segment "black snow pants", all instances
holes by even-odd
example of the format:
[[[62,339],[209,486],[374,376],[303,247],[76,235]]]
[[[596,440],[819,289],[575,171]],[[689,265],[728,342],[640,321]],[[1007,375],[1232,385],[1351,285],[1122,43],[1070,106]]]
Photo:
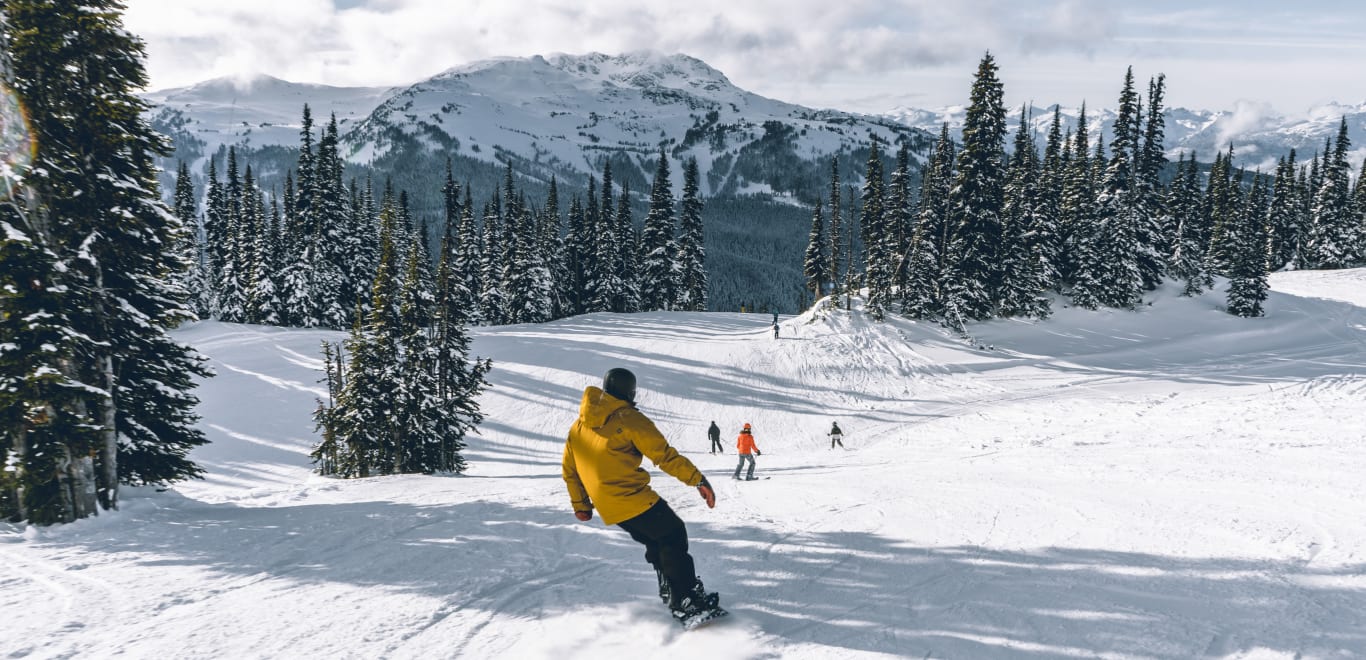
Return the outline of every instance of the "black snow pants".
[[[628,532],[633,540],[646,546],[645,559],[668,581],[672,597],[672,605],[676,605],[683,596],[691,592],[696,581],[694,560],[688,552],[688,539],[685,525],[662,497],[642,514],[622,522],[617,525]]]

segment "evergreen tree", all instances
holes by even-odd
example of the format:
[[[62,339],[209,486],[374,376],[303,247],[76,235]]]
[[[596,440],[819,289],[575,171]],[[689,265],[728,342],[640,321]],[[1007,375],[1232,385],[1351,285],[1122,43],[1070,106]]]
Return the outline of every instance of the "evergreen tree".
[[[1193,154],[1188,161],[1182,153],[1177,175],[1171,185],[1168,195],[1167,207],[1173,219],[1172,253],[1168,260],[1172,277],[1185,281],[1183,295],[1192,296],[1212,287],[1213,281],[1207,266],[1205,255],[1209,234],[1204,215],[1197,162]]]
[[[1359,223],[1350,192],[1350,172],[1347,157],[1350,147],[1345,117],[1340,124],[1336,142],[1325,150],[1324,161],[1319,174],[1322,180],[1316,190],[1311,213],[1311,222],[1305,248],[1303,267],[1317,269],[1333,269],[1350,267],[1354,262],[1358,249],[1356,235]]]
[[[244,240],[241,213],[242,187],[235,148],[229,146],[224,191],[224,207],[221,211],[224,226],[222,256],[219,272],[219,292],[217,296],[220,320],[230,322],[246,322],[246,294],[249,268],[247,254],[247,245]]]
[[[860,228],[865,248],[865,281],[867,288],[867,309],[875,320],[883,320],[890,305],[891,290],[890,281],[890,269],[887,256],[887,237],[884,181],[879,143],[875,140],[871,142],[862,191],[863,208],[860,217]]]
[[[842,258],[841,243],[843,232],[841,213],[842,209],[840,193],[840,182],[838,170],[838,156],[831,157],[830,204],[830,268],[831,280],[834,284],[831,294],[837,296],[840,288],[840,275],[843,262]]]
[[[1163,225],[1163,191],[1160,175],[1167,162],[1163,145],[1165,138],[1165,118],[1163,112],[1163,104],[1165,93],[1165,76],[1160,74],[1149,82],[1147,115],[1142,136],[1142,146],[1135,153],[1136,172],[1133,199],[1136,244],[1138,251],[1136,263],[1144,290],[1153,290],[1160,284],[1167,269],[1166,256],[1171,253],[1171,244]]]
[[[644,228],[641,239],[641,265],[640,288],[641,308],[645,311],[650,311],[671,309],[675,299],[677,268],[674,259],[677,249],[674,239],[675,225],[667,154],[661,149],[651,190],[650,207],[644,222]]]
[[[1067,163],[1063,157],[1065,146],[1062,134],[1060,106],[1055,106],[1053,118],[1047,135],[1044,156],[1040,167],[1038,197],[1036,207],[1039,219],[1034,242],[1040,258],[1040,275],[1047,288],[1059,290],[1061,285],[1059,260],[1063,250],[1060,223],[1064,184],[1067,179]]]
[[[1088,156],[1088,132],[1083,104],[1076,131],[1069,146],[1068,173],[1064,184],[1060,210],[1060,231],[1063,249],[1059,259],[1061,278],[1075,305],[1092,310],[1102,304],[1096,296],[1099,289],[1098,274],[1082,264],[1094,264],[1098,260],[1090,253],[1093,249],[1092,239],[1096,233],[1095,220],[1096,216],[1094,187],[1091,160]]]
[[[175,242],[172,251],[184,264],[172,271],[170,283],[184,292],[195,315],[200,318],[209,318],[211,298],[202,250],[198,235],[200,223],[192,178],[187,164],[181,160],[178,165],[174,196],[173,211],[183,228],[175,234]]]
[[[1265,180],[1259,171],[1255,177],[1251,191],[1243,205],[1241,216],[1232,237],[1232,260],[1229,266],[1229,288],[1227,296],[1227,308],[1230,314],[1246,317],[1259,317],[1264,315],[1262,304],[1266,299],[1269,287],[1267,261],[1268,234],[1266,228],[1266,221],[1269,209],[1269,191]]]
[[[480,269],[481,288],[480,299],[481,316],[484,323],[497,326],[506,322],[505,304],[506,298],[502,284],[503,238],[501,211],[496,194],[492,201],[484,206],[482,228],[483,240]]]
[[[1111,144],[1111,156],[1105,170],[1095,208],[1096,215],[1091,231],[1079,236],[1079,277],[1073,292],[1083,300],[1095,300],[1098,305],[1131,309],[1139,302],[1144,282],[1140,265],[1139,225],[1148,221],[1141,217],[1136,178],[1137,170],[1136,161],[1141,154],[1139,141],[1135,129],[1139,113],[1131,68],[1126,75],[1113,130],[1114,138]]]
[[[1268,218],[1268,228],[1270,235],[1269,259],[1268,268],[1273,271],[1287,266],[1295,261],[1298,242],[1300,197],[1297,189],[1295,152],[1292,148],[1289,154],[1279,160],[1274,176],[1271,205]]]
[[[1225,274],[1232,259],[1231,222],[1238,223],[1242,210],[1237,200],[1238,195],[1233,180],[1233,147],[1227,153],[1218,155],[1211,169],[1205,195],[1206,223],[1210,228],[1208,249],[1206,259],[1211,273]]]
[[[0,347],[0,445],[5,445],[0,516],[42,524],[70,521],[118,506],[118,484],[163,484],[201,474],[185,455],[205,439],[195,427],[193,377],[208,375],[191,349],[170,339],[167,329],[194,316],[184,292],[166,279],[186,265],[171,249],[184,227],[158,197],[154,156],[167,154],[169,148],[143,117],[149,106],[133,92],[146,86],[142,43],[124,30],[117,1],[92,0],[78,4],[27,0],[9,0],[0,6],[0,50],[5,81],[27,110],[34,147],[31,168],[20,164],[22,183],[10,181],[13,199],[0,207],[0,282]]]
[[[1002,216],[1002,242],[998,249],[1002,272],[999,311],[1003,316],[1046,317],[1049,312],[1049,300],[1042,294],[1047,285],[1043,273],[1043,254],[1036,242],[1040,234],[1039,227],[1047,222],[1039,213],[1040,197],[1038,182],[1040,163],[1033,137],[1028,127],[1029,113],[1028,108],[1022,108],[1020,126],[1016,133],[1013,153],[1007,168]]]
[[[825,235],[821,201],[818,199],[813,211],[812,222],[808,243],[805,254],[803,272],[806,279],[806,288],[813,293],[813,301],[821,298],[824,291],[824,284],[830,280],[830,276],[824,252],[827,241]]]
[[[704,225],[702,215],[703,203],[698,195],[699,187],[698,164],[696,158],[690,158],[685,164],[683,194],[681,203],[678,244],[678,262],[679,275],[676,308],[687,311],[705,311],[707,306],[708,278],[705,266],[705,254]]]
[[[983,319],[992,315],[999,300],[1002,275],[998,250],[1002,240],[1001,211],[1003,202],[1005,114],[1002,85],[997,77],[997,65],[988,52],[980,62],[974,81],[963,129],[963,145],[958,154],[958,172],[950,220],[954,229],[953,241],[954,273],[960,285],[961,298],[953,303],[964,318]]]
[[[908,274],[912,240],[915,228],[915,217],[911,187],[910,157],[908,144],[903,141],[897,151],[897,167],[890,178],[884,210],[884,256],[887,260],[888,280],[886,284],[890,301],[894,291],[899,291],[906,286]]]
[[[940,318],[943,308],[941,285],[945,271],[950,229],[948,218],[951,210],[951,187],[953,179],[954,146],[945,123],[928,166],[924,172],[910,262],[906,284],[901,293],[902,313],[912,318],[927,319]]]
[[[642,311],[643,305],[641,286],[643,277],[640,273],[640,265],[636,258],[640,251],[641,241],[636,233],[630,207],[630,198],[629,189],[623,184],[621,193],[617,200],[614,235],[617,241],[615,248],[617,259],[615,263],[615,281],[619,287],[619,295],[613,309],[622,312],[631,312]]]

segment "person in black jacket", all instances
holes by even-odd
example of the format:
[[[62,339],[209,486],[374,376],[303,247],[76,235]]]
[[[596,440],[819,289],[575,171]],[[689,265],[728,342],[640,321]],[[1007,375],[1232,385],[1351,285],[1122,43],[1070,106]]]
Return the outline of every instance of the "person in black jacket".
[[[711,453],[716,454],[717,452],[724,453],[720,440],[720,430],[715,421],[712,421],[708,431],[708,436],[711,442]]]

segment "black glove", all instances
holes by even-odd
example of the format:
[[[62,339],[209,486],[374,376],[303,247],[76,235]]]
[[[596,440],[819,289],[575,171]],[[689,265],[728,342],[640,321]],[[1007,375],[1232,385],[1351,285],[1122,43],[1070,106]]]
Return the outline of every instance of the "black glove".
[[[762,452],[756,448],[755,450],[755,454],[759,456],[762,456]]]

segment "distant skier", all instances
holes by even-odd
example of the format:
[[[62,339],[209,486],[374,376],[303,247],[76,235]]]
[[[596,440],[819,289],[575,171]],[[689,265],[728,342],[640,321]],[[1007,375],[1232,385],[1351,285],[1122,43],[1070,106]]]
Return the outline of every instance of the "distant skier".
[[[690,486],[695,486],[709,508],[715,508],[715,492],[703,474],[688,460],[671,447],[649,418],[635,408],[636,378],[628,369],[614,368],[607,372],[601,389],[590,386],[583,393],[579,415],[568,434],[563,457],[563,474],[576,518],[588,522],[596,505],[605,525],[618,525],[646,548],[645,558],[656,570],[660,596],[677,620],[686,627],[726,613],[719,608],[719,595],[706,592],[695,572],[695,563],[689,553],[686,526],[665,501],[649,487],[650,475],[640,467],[644,455],[663,471]]]
[[[708,434],[711,444],[711,452],[714,456],[717,452],[724,454],[724,451],[720,441],[720,430],[713,419],[708,430]]]
[[[757,447],[754,440],[750,423],[745,423],[737,439],[737,446],[739,453],[739,462],[734,473],[734,479],[739,480],[741,471],[747,461],[749,465],[746,480],[755,480],[754,474],[755,468],[754,455],[763,455]]]
[[[842,441],[842,432],[837,423],[838,422],[832,422],[832,428],[828,435],[831,437],[831,449],[834,449],[837,444],[842,448],[844,448]]]
[[[773,331],[773,335],[776,340],[779,336],[779,325],[775,322],[772,327]]]

